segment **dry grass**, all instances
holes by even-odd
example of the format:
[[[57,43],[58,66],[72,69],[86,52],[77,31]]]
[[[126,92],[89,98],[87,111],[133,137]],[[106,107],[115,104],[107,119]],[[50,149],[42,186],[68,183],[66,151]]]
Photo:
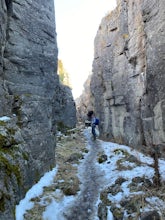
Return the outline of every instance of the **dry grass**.
[[[69,195],[76,195],[79,190],[79,184],[80,184],[79,180],[77,176],[77,165],[83,157],[86,152],[86,146],[84,138],[80,131],[76,131],[76,132],[72,137],[71,133],[69,136],[62,136],[57,140],[56,153],[55,152],[56,157],[55,158],[58,169],[57,173],[54,179],[54,183],[48,187],[44,187],[44,190],[42,195],[31,200],[34,202],[34,207],[30,210],[24,215],[24,219],[27,220],[31,219],[32,220],[43,220],[42,215],[46,208],[46,206],[52,202],[52,199],[56,199],[54,200],[59,201],[64,197],[64,195],[68,196]],[[60,190],[57,194],[53,193],[57,190]],[[41,204],[42,201],[42,206]]]
[[[131,214],[131,218],[132,220],[136,220],[140,217],[143,212],[145,213],[147,206],[150,210],[154,210],[159,212],[164,217],[160,217],[161,220],[165,219],[165,210],[164,206],[165,202],[165,185],[163,182],[159,187],[154,184],[154,183],[144,176],[142,177],[133,178],[131,183],[130,183],[128,187],[130,190],[131,194],[127,198],[123,197],[119,204],[114,203],[108,199],[108,194],[114,195],[114,197],[117,193],[122,192],[121,185],[124,181],[119,181],[120,178],[112,185],[108,187],[101,192],[100,198],[102,202],[105,206],[111,206],[111,210],[116,218],[117,219],[122,217],[125,209],[129,215],[130,214]],[[124,156],[118,160],[116,164],[117,166],[117,170],[121,171],[126,170],[132,169],[137,166],[142,166],[147,164],[140,162],[140,157],[138,153],[137,153],[136,157],[131,155],[126,151],[121,149],[117,149],[113,151],[116,154],[121,154]],[[153,163],[149,166],[153,167]],[[131,166],[127,165],[130,163]],[[119,205],[121,206],[117,208],[116,206],[120,206]],[[154,200],[155,198],[155,202],[153,202]],[[126,163],[129,162],[128,164]],[[144,168],[145,170],[145,165]]]

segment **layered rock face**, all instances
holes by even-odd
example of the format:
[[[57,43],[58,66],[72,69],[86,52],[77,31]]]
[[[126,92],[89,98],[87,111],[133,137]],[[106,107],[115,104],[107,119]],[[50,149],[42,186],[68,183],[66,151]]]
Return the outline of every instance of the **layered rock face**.
[[[25,193],[44,173],[52,168],[55,164],[55,142],[56,122],[62,121],[67,127],[74,127],[76,123],[76,118],[75,107],[72,95],[71,90],[60,85],[57,73],[57,56],[58,52],[56,42],[54,4],[54,0],[40,0],[36,1],[26,0],[22,1],[14,0],[1,0],[0,3],[0,89],[0,117],[4,116],[8,116],[8,120],[0,121],[0,164],[1,168],[0,193],[0,219],[6,220],[14,219],[14,205],[23,197]],[[61,110],[63,113],[67,112],[67,114],[59,117],[56,113]],[[68,103],[65,102],[69,95]],[[67,110],[69,105],[69,112]]]
[[[104,137],[139,148],[144,145],[150,147],[154,144],[160,147],[164,145],[165,141],[165,76],[164,72],[165,66],[164,58],[165,50],[165,0],[119,0],[117,8],[104,18],[103,18],[95,39],[95,52],[93,64],[93,74],[91,80],[91,91],[94,98],[94,107],[102,123],[100,127],[102,133]]]
[[[55,116],[55,120],[54,124],[56,125],[56,130],[64,132],[69,128],[73,128],[75,127],[77,122],[76,113],[76,107],[70,87],[63,85],[62,85],[57,89],[56,90],[56,94],[60,94],[61,95],[56,95],[55,104],[56,108],[55,106],[53,113]]]
[[[84,89],[81,95],[81,96],[76,99],[77,118],[77,119],[79,122],[83,122],[84,123],[87,118],[87,115],[88,111],[93,110],[93,99],[90,89],[91,76],[90,74],[84,84]]]

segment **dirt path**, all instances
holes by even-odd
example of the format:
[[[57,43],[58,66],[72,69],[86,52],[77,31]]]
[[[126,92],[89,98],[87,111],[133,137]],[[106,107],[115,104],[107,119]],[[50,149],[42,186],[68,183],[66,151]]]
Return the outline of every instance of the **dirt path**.
[[[99,193],[103,185],[104,179],[104,174],[99,168],[99,166],[97,166],[97,156],[98,154],[101,150],[101,146],[99,145],[99,141],[92,141],[88,131],[85,131],[85,136],[87,140],[87,146],[89,150],[89,151],[82,163],[79,167],[78,171],[78,175],[81,182],[81,188],[80,193],[75,199],[74,203],[65,211],[64,215],[65,219],[70,220],[94,220],[98,219],[97,216],[97,204]]]

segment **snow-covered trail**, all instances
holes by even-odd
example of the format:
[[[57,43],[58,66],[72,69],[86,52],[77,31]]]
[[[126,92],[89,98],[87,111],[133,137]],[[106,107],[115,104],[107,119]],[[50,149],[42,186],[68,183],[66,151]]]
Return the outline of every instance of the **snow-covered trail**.
[[[16,207],[16,220],[85,220],[95,220],[104,219],[109,220],[118,219],[119,214],[124,219],[137,219],[139,212],[142,217],[144,215],[151,216],[150,211],[156,211],[156,214],[162,216],[164,220],[165,213],[164,211],[165,203],[162,195],[164,191],[164,185],[157,190],[152,184],[154,174],[153,159],[127,146],[109,142],[105,142],[101,140],[91,141],[90,133],[87,128],[84,132],[87,141],[86,146],[84,146],[84,137],[71,145],[75,147],[69,150],[68,154],[61,158],[57,167],[45,174],[38,183],[33,186],[27,193],[25,197]],[[76,170],[73,174],[78,176],[81,183],[79,192],[75,195],[65,195],[63,192],[63,185],[57,185],[57,183],[67,183],[72,184],[74,180],[73,176],[68,176],[68,172],[56,179],[54,178],[58,175],[58,171],[69,171],[68,164],[65,166],[60,166],[76,151],[84,154],[84,157],[79,164],[73,162],[71,165],[75,166]],[[159,167],[163,184],[165,179],[165,174],[164,169],[165,165],[165,161],[161,159],[159,161]],[[69,145],[64,144],[64,148],[61,149],[59,144],[59,155],[65,151],[66,151]],[[98,163],[103,156],[108,157],[105,161]],[[79,141],[83,144],[83,146],[79,145]],[[69,177],[69,180],[64,178],[65,176]],[[110,208],[109,203],[110,201],[112,205]],[[88,149],[88,153],[84,153],[87,149]],[[104,201],[104,196],[108,202]]]
[[[100,167],[96,165],[97,160],[97,156],[100,151],[102,151],[101,144],[100,146],[99,141],[92,141],[90,136],[88,132],[85,135],[87,139],[87,146],[89,151],[88,153],[79,167],[78,171],[78,175],[81,182],[81,188],[80,192],[73,202],[66,210],[64,214],[64,218],[68,220],[97,220],[97,210],[99,193],[102,187],[105,182],[104,178],[105,174],[104,173],[100,168]]]

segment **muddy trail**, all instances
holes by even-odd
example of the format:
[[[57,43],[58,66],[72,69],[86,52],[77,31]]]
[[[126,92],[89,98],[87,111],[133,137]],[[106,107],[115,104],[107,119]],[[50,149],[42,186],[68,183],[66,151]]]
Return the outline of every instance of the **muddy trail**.
[[[97,156],[101,151],[101,147],[98,140],[93,141],[88,132],[87,130],[84,135],[87,141],[87,147],[89,151],[80,165],[78,169],[78,176],[81,183],[80,190],[80,192],[76,197],[73,203],[67,208],[65,213],[64,214],[64,219],[69,220],[94,220],[98,219],[97,216],[97,204],[99,193],[102,188],[104,181],[105,183],[104,177],[104,173],[102,172],[97,164]]]

